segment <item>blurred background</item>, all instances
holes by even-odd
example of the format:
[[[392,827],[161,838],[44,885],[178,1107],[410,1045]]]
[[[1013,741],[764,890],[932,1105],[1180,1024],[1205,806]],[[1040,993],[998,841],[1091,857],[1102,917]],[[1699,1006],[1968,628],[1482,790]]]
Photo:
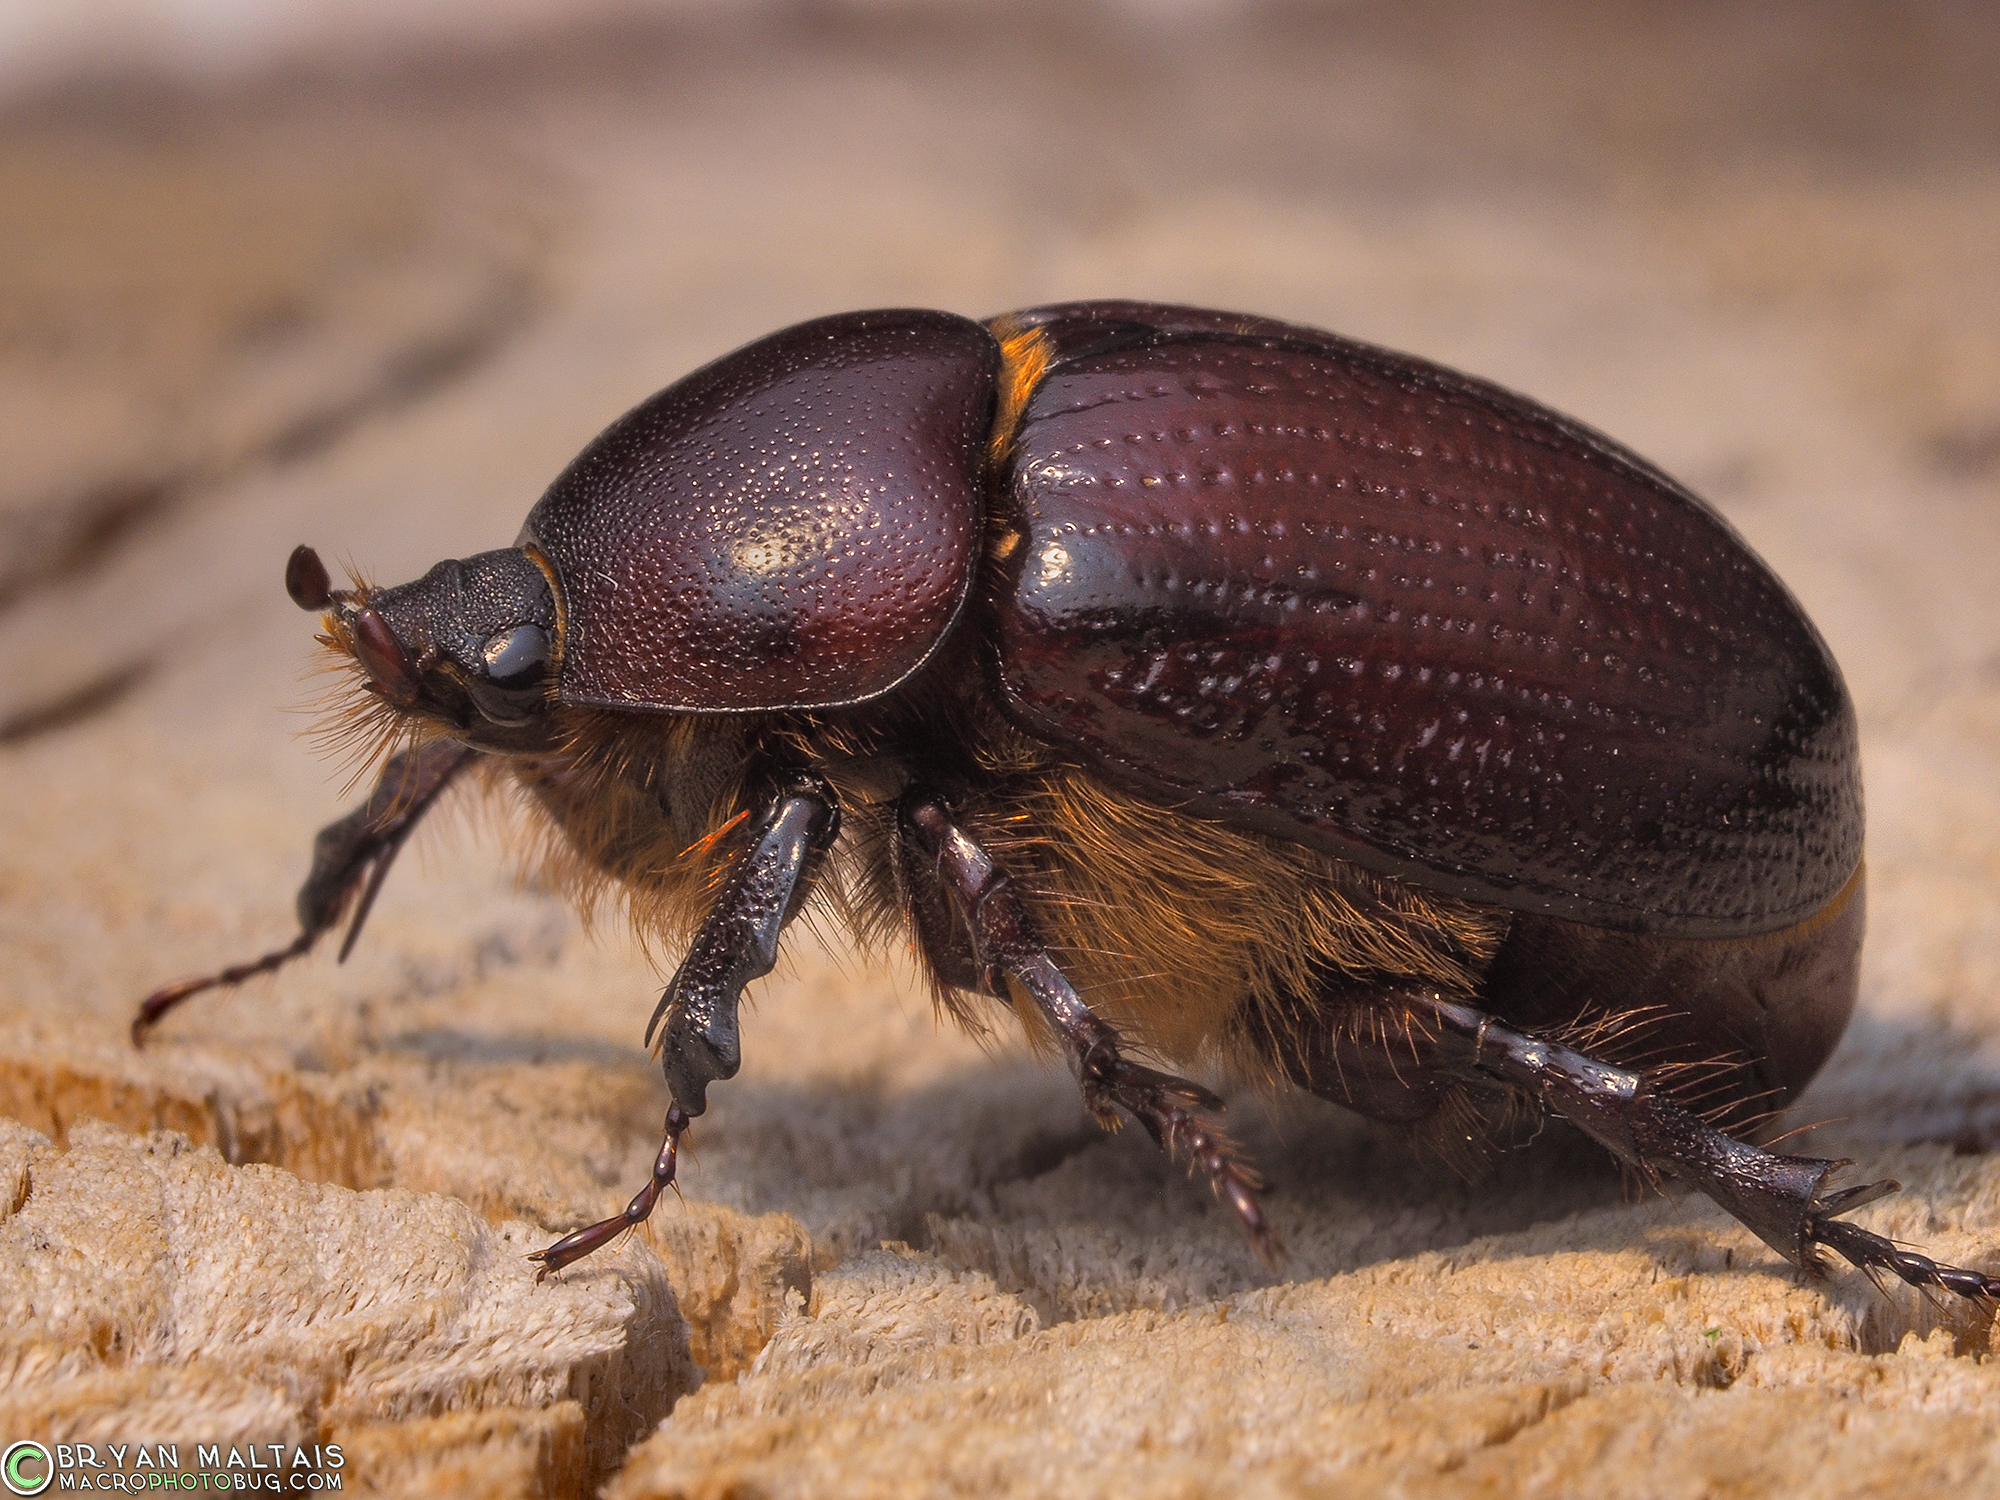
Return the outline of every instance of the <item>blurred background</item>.
[[[1788,580],[1835,648],[1861,709],[1870,815],[1871,930],[1860,1018],[1802,1113],[1830,1122],[1819,1149],[1985,1154],[2000,1132],[2000,8],[1981,1],[1140,0],[1038,4],[1031,0],[12,0],[0,9],[0,662],[0,1109],[57,1135],[77,1112],[175,1128],[325,1180],[433,1188],[559,1229],[609,1210],[641,1179],[658,1135],[660,1084],[636,1044],[658,980],[611,922],[587,945],[561,903],[511,882],[501,834],[477,829],[399,868],[356,955],[192,1004],[142,1057],[123,1040],[132,1004],[156,984],[282,943],[312,830],[347,804],[346,773],[298,741],[312,627],[282,596],[282,561],[301,540],[388,583],[510,540],[544,484],[611,417],[697,364],[795,319],[868,305],[933,305],[977,316],[1051,300],[1111,295],[1213,305],[1324,326],[1496,378],[1612,433],[1706,494]],[[1224,1294],[1263,1275],[1142,1141],[1098,1142],[1066,1081],[937,1029],[906,976],[806,943],[747,1025],[745,1074],[719,1095],[691,1196],[798,1216],[824,1265],[886,1237],[933,1247],[1068,1240],[1028,1290],[1049,1318]],[[1524,1169],[1496,1194],[1411,1169],[1401,1147],[1314,1113],[1248,1129],[1290,1197],[1302,1277],[1618,1202],[1615,1175]]]

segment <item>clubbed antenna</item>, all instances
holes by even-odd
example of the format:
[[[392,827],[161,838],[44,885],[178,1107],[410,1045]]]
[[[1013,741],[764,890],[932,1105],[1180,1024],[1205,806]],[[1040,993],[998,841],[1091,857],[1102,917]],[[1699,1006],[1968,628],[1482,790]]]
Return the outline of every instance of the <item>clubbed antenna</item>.
[[[285,573],[285,587],[289,596],[301,609],[314,612],[323,611],[332,605],[336,596],[330,585],[329,574],[315,550],[309,546],[302,544],[295,548],[288,560]]]

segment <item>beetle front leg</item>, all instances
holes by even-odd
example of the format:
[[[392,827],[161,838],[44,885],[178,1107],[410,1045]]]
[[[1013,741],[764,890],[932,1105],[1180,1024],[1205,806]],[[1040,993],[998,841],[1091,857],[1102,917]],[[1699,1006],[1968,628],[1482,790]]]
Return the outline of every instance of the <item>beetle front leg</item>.
[[[986,987],[995,990],[997,975],[1012,977],[1026,992],[1072,1056],[1087,1107],[1105,1128],[1116,1128],[1119,1108],[1135,1117],[1162,1150],[1184,1151],[1242,1223],[1262,1260],[1275,1262],[1283,1248],[1256,1195],[1263,1180],[1208,1117],[1226,1109],[1223,1100],[1191,1081],[1145,1067],[1123,1057],[1121,1034],[1089,1009],[1041,943],[1018,897],[986,852],[959,827],[941,800],[916,794],[905,801],[901,814],[901,835],[924,854],[955,901],[968,926]]]
[[[395,858],[421,818],[477,752],[457,741],[434,739],[389,758],[364,804],[317,833],[310,871],[296,897],[300,934],[286,947],[211,975],[182,981],[155,992],[143,1001],[130,1026],[134,1046],[143,1046],[147,1033],[167,1012],[204,990],[236,985],[304,955],[353,906],[353,914],[338,957],[343,962],[352,949]]]
[[[1515,1086],[1598,1141],[1622,1162],[1644,1171],[1687,1179],[1754,1232],[1792,1265],[1816,1277],[1825,1274],[1817,1247],[1828,1247],[1871,1276],[1885,1271],[1918,1288],[1937,1287],[1973,1299],[2000,1300],[2000,1278],[1940,1264],[1836,1216],[1901,1189],[1893,1180],[1829,1191],[1825,1180],[1846,1162],[1777,1154],[1737,1141],[1674,1102],[1642,1073],[1607,1064],[1549,1040],[1523,1033],[1478,1010],[1427,992],[1405,997],[1418,1021],[1434,1026],[1451,1065],[1466,1079]]]
[[[707,1085],[735,1076],[741,1061],[738,1015],[743,986],[773,969],[780,936],[809,891],[811,875],[839,837],[840,809],[831,788],[817,775],[801,774],[785,785],[753,827],[747,849],[739,855],[647,1025],[646,1042],[660,1033],[663,1069],[673,1098],[651,1178],[621,1214],[580,1229],[528,1258],[541,1264],[538,1278],[580,1259],[647,1218],[675,1175],[679,1141],[695,1117],[705,1112]]]
[[[775,966],[779,937],[806,895],[810,875],[839,836],[839,805],[830,787],[817,775],[801,775],[788,784],[774,799],[751,832],[749,848],[739,856],[648,1023],[646,1043],[659,1031],[663,1066],[674,1100],[692,1117],[705,1113],[707,1084],[735,1076],[741,1061],[738,1011],[743,987]]]

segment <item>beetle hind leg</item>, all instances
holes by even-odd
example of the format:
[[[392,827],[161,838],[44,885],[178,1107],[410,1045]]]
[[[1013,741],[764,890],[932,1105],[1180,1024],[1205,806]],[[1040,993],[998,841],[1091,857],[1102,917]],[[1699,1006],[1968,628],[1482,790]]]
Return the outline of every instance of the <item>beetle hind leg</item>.
[[[1025,991],[1073,1058],[1086,1105],[1103,1126],[1115,1128],[1121,1110],[1136,1119],[1161,1149],[1185,1156],[1242,1224],[1260,1258],[1274,1264],[1283,1254],[1282,1244],[1257,1197],[1263,1181],[1212,1117],[1225,1109],[1224,1102],[1199,1084],[1146,1067],[1124,1056],[1121,1034],[1088,1008],[1037,937],[1022,904],[988,854],[959,827],[941,800],[914,794],[904,802],[900,821],[903,839],[928,861],[967,925],[981,988],[998,994],[1000,975],[1012,979]]]
[[[1447,1064],[1468,1081],[1516,1087],[1605,1146],[1618,1160],[1652,1177],[1669,1176],[1687,1180],[1752,1230],[1792,1265],[1814,1276],[1825,1274],[1819,1248],[1830,1249],[1873,1277],[1887,1272],[1918,1288],[1936,1288],[1983,1301],[2000,1300],[2000,1278],[1941,1264],[1838,1217],[1900,1189],[1893,1181],[1831,1190],[1827,1179],[1846,1162],[1778,1154],[1738,1141],[1668,1097],[1647,1074],[1605,1063],[1549,1039],[1516,1030],[1485,1012],[1414,989],[1403,998],[1432,1033]]]

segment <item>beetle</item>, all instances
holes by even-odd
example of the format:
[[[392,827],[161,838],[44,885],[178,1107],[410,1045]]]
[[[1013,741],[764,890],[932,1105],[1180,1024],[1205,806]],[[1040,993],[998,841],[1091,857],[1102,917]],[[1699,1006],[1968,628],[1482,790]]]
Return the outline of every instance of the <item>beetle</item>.
[[[784,926],[812,899],[836,908],[865,940],[907,932],[944,1006],[971,1025],[989,1000],[1012,1001],[1034,1040],[1064,1052],[1101,1123],[1129,1115],[1208,1180],[1267,1257],[1280,1253],[1253,1168],[1220,1128],[1215,1094],[1134,1059],[1211,1060],[1452,1142],[1519,1105],[1572,1122],[1644,1177],[1688,1180],[1809,1274],[1828,1248],[1868,1272],[1990,1300],[2000,1279],[1933,1262],[1839,1217],[1898,1185],[1830,1186],[1838,1162],[1772,1153],[1753,1142],[1826,1060],[1854,1007],[1865,902],[1856,716],[1831,652],[1775,575],[1700,498],[1605,436],[1510,392],[1414,358],[1285,322],[1170,306],[1098,300],[972,320],[931,310],[854,313],[795,325],[701,368],[616,420],[548,487],[512,547],[441,563],[409,585],[338,589],[307,546],[286,567],[290,598],[315,613],[369,710],[407,738],[360,807],[319,834],[289,947],[149,996],[132,1025],[135,1041],[189,995],[276,969],[348,917],[345,958],[403,841],[469,766],[511,775],[549,830],[551,874],[585,897],[617,887],[642,927],[686,946],[648,1026],[672,1095],[653,1175],[624,1211],[538,1251],[542,1275],[575,1262],[650,1215],[711,1085],[738,1072],[740,990],[772,967]]]

